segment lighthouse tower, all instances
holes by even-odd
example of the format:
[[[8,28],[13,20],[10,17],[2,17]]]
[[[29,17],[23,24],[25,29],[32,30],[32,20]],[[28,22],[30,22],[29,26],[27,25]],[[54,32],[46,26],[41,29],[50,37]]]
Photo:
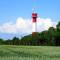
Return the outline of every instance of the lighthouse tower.
[[[32,25],[33,23],[32,31],[32,35],[35,36],[37,32],[37,13],[33,12],[32,15]]]

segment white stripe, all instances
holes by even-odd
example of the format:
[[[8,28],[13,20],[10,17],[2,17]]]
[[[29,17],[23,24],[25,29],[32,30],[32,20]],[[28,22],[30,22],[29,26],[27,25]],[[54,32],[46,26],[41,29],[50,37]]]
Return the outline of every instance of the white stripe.
[[[32,25],[33,24],[32,28],[32,32],[37,32],[37,26],[36,22],[34,23],[33,21]]]

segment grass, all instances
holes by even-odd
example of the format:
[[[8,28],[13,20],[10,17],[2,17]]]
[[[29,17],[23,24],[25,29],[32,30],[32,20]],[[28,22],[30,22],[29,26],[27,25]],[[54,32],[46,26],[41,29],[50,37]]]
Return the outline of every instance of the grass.
[[[12,46],[6,45],[0,45],[0,60],[60,60],[60,47],[56,47],[46,46],[14,46],[10,45]]]

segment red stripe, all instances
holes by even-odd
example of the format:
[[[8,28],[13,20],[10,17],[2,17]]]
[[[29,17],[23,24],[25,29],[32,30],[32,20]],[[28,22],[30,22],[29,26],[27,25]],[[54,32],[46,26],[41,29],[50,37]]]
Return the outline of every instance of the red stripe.
[[[38,18],[37,17],[37,13],[32,13],[32,17]]]
[[[34,19],[33,17],[32,22],[36,22],[37,21],[35,17]]]

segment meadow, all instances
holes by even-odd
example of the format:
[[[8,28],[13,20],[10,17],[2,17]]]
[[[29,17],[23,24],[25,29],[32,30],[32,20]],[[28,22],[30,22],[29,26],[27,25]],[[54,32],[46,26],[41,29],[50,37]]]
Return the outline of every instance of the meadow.
[[[15,46],[11,45],[0,45],[0,60],[60,60],[60,47],[50,46],[17,46],[13,45]]]

